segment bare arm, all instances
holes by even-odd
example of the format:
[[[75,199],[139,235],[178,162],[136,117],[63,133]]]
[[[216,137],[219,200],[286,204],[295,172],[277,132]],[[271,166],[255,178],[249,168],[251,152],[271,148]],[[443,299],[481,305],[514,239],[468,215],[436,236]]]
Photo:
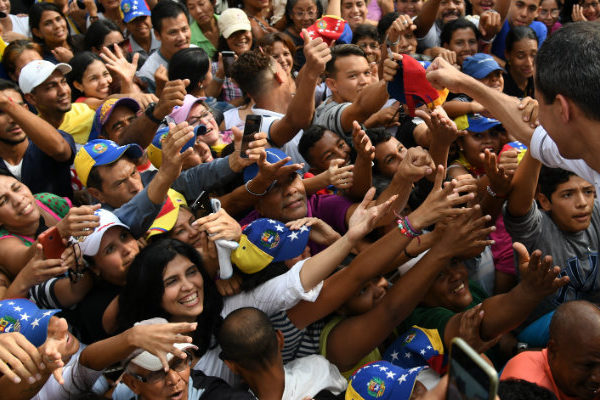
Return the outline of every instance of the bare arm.
[[[69,144],[53,126],[43,119],[29,111],[26,105],[17,103],[7,97],[3,93],[0,97],[0,109],[11,117],[22,129],[26,133],[28,138],[42,150],[47,155],[59,162],[64,162],[69,160],[72,156],[72,150]]]
[[[325,65],[331,58],[331,52],[328,45],[320,38],[311,40],[307,32],[303,29],[304,45],[304,53],[306,57],[306,62],[299,73],[296,93],[288,107],[286,114],[283,118],[273,123],[270,130],[270,138],[273,143],[278,146],[282,146],[293,138],[301,129],[305,129],[311,124],[315,105],[315,89],[321,75],[325,69]]]
[[[511,216],[518,217],[526,215],[531,208],[535,193],[541,167],[541,163],[533,158],[527,150],[517,169],[512,181],[511,190],[507,200],[507,211]]]
[[[417,27],[415,34],[417,38],[421,38],[425,36],[429,31],[435,22],[436,16],[439,8],[440,0],[435,0],[431,1],[424,1],[421,11],[414,21],[414,22]]]
[[[488,298],[481,304],[485,314],[480,327],[480,337],[484,340],[490,340],[519,326],[529,315],[543,298],[553,293],[559,288],[567,284],[569,280],[568,276],[557,278],[561,268],[556,266],[552,267],[552,257],[547,256],[542,259],[541,251],[537,250],[530,255],[522,244],[515,242],[514,247],[519,255],[519,266],[521,282],[509,292]],[[458,335],[461,313],[454,315],[449,321],[444,332],[444,342],[448,346],[452,338]]]

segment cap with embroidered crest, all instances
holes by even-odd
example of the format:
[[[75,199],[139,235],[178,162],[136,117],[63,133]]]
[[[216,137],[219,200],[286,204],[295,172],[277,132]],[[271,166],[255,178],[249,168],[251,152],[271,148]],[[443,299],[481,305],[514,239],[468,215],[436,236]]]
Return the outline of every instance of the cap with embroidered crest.
[[[120,5],[123,16],[123,22],[128,23],[134,19],[139,17],[150,16],[151,12],[147,4],[144,0],[122,0]]]
[[[51,317],[62,310],[58,309],[40,309],[31,301],[19,298],[17,299],[8,299],[0,301],[0,333],[18,332],[22,334],[36,347],[40,346],[45,342],[47,335],[47,328]]]

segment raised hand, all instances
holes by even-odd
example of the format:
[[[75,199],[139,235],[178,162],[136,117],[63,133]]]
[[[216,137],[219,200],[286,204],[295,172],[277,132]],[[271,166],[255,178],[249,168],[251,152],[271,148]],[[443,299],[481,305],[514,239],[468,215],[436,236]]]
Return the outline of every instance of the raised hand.
[[[107,47],[103,47],[102,51],[99,55],[104,62],[107,69],[115,75],[119,77],[122,86],[133,83],[133,80],[137,69],[139,57],[139,53],[135,53],[132,58],[132,62],[131,63],[127,61],[120,46],[116,45],[113,52]]]
[[[357,121],[353,121],[353,127],[352,136],[353,146],[357,153],[357,157],[362,157],[370,160],[374,159],[375,148],[372,144],[368,136]],[[390,109],[397,110],[397,108],[389,107]]]
[[[51,317],[48,327],[47,338],[43,345],[39,349],[43,362],[48,370],[51,371],[56,381],[62,385],[64,381],[62,374],[65,363],[71,356],[69,345],[70,341],[75,340],[68,331],[68,324],[64,318]]]
[[[479,205],[475,205],[474,207],[463,213],[455,217],[446,220],[445,226],[436,227],[434,233],[438,236],[438,240],[434,245],[439,251],[444,252],[452,257],[473,257],[481,253],[485,247],[494,243],[493,240],[488,239],[488,235],[495,230],[494,226],[486,226],[491,220],[490,215],[481,216],[481,210]]]
[[[387,201],[375,206],[369,206],[373,200],[375,195],[375,188],[371,187],[364,197],[362,201],[351,216],[348,222],[348,230],[345,236],[353,242],[357,242],[370,232],[381,220],[387,216],[391,209],[392,203],[396,200],[397,195],[391,196]]]
[[[78,207],[72,207],[64,218],[58,222],[56,226],[59,233],[62,238],[66,239],[70,236],[76,237],[78,238],[87,236],[92,233],[99,225],[99,217],[93,213],[100,208],[100,204],[94,205],[86,205]]]
[[[562,269],[558,266],[552,266],[552,257],[548,255],[542,258],[542,252],[536,249],[530,256],[524,245],[516,241],[512,246],[518,255],[519,273],[521,280],[520,285],[523,285],[524,292],[531,296],[542,298],[552,294],[561,287],[569,283],[570,280],[568,276],[558,277]]]
[[[144,349],[159,358],[164,368],[165,372],[169,370],[167,358],[167,353],[170,353],[179,358],[184,358],[187,356],[185,352],[175,347],[174,343],[192,343],[192,337],[183,334],[189,332],[193,332],[197,327],[197,322],[192,323],[174,323],[152,324],[137,324],[129,330],[129,341],[136,347]]]
[[[445,88],[449,89],[449,91],[457,93],[462,93],[465,84],[468,84],[470,77],[462,73],[446,60],[438,57],[431,64],[427,69],[426,76],[429,82],[437,89],[441,90]]]
[[[320,245],[327,246],[339,239],[341,235],[325,222],[319,218],[313,217],[307,217],[286,223],[287,227],[292,230],[298,230],[303,226],[312,227],[309,236],[310,240]]]
[[[185,151],[181,152],[183,146],[193,138],[193,127],[189,126],[187,122],[183,122],[176,125],[172,123],[169,123],[169,131],[163,140],[162,145],[162,159],[163,161],[160,170],[167,174],[168,177],[173,181],[178,177],[181,172],[184,160],[193,153],[193,148],[187,148]]]
[[[253,135],[254,139],[250,142],[246,151],[247,159],[240,156],[242,145],[243,132],[233,126],[232,130],[234,137],[234,152],[229,157],[229,164],[232,171],[237,172],[241,172],[246,167],[260,160],[261,156],[266,151],[264,150],[268,143],[267,140],[267,134],[263,132],[258,132]]]
[[[486,40],[491,40],[500,30],[502,26],[502,20],[500,15],[497,11],[493,10],[486,10],[481,14],[479,24],[479,29],[483,38]]]
[[[7,377],[12,381],[17,384],[26,379],[31,384],[37,380],[41,379],[40,371],[44,370],[46,367],[37,348],[31,343],[20,332],[7,332],[0,335],[0,373]]]
[[[466,131],[460,131],[458,130],[455,122],[449,118],[442,106],[436,106],[434,110],[430,113],[424,110],[416,110],[415,112],[416,116],[420,117],[425,122],[432,134],[432,141],[438,141],[448,145],[454,142],[458,137],[466,134]]]
[[[518,155],[515,150],[506,151],[501,154],[501,158],[504,158],[504,164],[498,162],[498,156],[486,149],[484,154],[479,155],[481,160],[482,159],[484,163],[484,168],[490,183],[490,187],[497,196],[502,197],[506,197],[510,191],[512,177],[518,163],[517,159]]]
[[[330,162],[330,165],[328,171],[329,179],[329,183],[337,188],[337,189],[344,190],[350,189],[353,185],[353,173],[354,165],[345,165],[344,167],[345,160],[339,159],[335,159]]]
[[[538,101],[530,97],[523,98],[518,106],[519,110],[523,110],[523,120],[526,122],[530,122],[530,128],[536,128],[539,124],[538,116],[539,114],[539,105]]]
[[[239,241],[241,236],[242,231],[238,222],[234,219],[222,208],[218,212],[210,214],[204,217],[198,219],[192,223],[192,226],[196,227],[202,231],[206,231],[209,235],[209,240],[214,241],[220,239]]]
[[[61,259],[44,259],[43,246],[37,242],[35,245],[35,252],[33,256],[21,270],[15,279],[14,284],[21,288],[23,288],[26,293],[29,288],[42,283],[51,278],[64,274],[68,269],[68,265],[64,264]]]
[[[156,119],[161,120],[166,116],[171,113],[175,106],[182,106],[184,98],[187,93],[186,88],[190,83],[188,79],[182,80],[174,80],[166,82],[160,94],[159,99],[154,110],[154,116]],[[155,75],[159,73],[158,69]]]
[[[307,62],[304,64],[304,68],[314,76],[318,77],[325,71],[325,67],[328,61],[331,60],[331,51],[328,45],[324,42],[322,38],[311,39],[305,28],[302,32],[304,43],[303,51]]]
[[[445,176],[445,169],[441,165],[437,167],[433,188],[423,203],[416,210],[409,214],[408,218],[412,226],[417,230],[421,230],[437,222],[441,219],[447,217],[455,217],[469,212],[469,208],[457,208],[455,207],[467,202],[475,197],[473,190],[472,185],[465,185],[457,189],[457,181],[453,180],[442,187],[442,183]],[[467,193],[461,196],[460,193]]]
[[[400,179],[407,180],[411,182],[416,182],[426,176],[431,174],[435,170],[435,166],[429,152],[419,146],[408,149],[397,170],[394,175],[393,179]]]
[[[481,340],[480,330],[484,315],[484,311],[481,304],[479,304],[474,307],[460,314],[459,336],[464,340],[474,349],[479,353],[484,353],[498,343],[502,336],[502,334],[488,341]]]

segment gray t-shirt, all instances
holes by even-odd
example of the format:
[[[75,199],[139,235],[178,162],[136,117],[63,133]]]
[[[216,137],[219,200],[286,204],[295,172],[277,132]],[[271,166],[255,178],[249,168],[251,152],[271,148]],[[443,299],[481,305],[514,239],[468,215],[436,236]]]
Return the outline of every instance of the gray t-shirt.
[[[316,108],[313,121],[313,124],[321,125],[332,131],[336,132],[342,135],[348,134],[343,130],[341,118],[343,110],[352,104],[348,102],[344,103],[337,103],[330,97]]]
[[[571,233],[563,231],[554,223],[549,214],[538,209],[537,205],[534,201],[527,215],[520,217],[513,217],[509,215],[505,206],[503,211],[505,227],[513,240],[523,243],[530,253],[537,249],[541,250],[543,255],[551,255],[553,259],[553,264],[561,267],[560,276],[569,276],[570,283],[544,299],[530,316],[528,320],[530,322],[553,310],[564,302],[583,299],[596,303],[600,302],[600,274],[598,268],[598,256],[600,233],[600,212],[599,201],[595,200],[590,224],[587,229],[576,233]]]

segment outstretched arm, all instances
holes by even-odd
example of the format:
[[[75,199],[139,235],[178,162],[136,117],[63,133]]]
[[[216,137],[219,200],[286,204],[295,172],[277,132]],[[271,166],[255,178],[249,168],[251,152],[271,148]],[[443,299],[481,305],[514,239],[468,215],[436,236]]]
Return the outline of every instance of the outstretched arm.
[[[541,163],[533,158],[527,150],[518,167],[512,180],[511,191],[508,197],[507,208],[508,213],[514,217],[520,217],[526,215],[531,208],[532,203],[534,200],[535,193],[541,167]]]
[[[512,134],[516,139],[528,146],[535,127],[528,122],[524,121],[519,99],[506,95],[488,87],[475,79],[459,71],[443,59],[437,58],[432,63],[427,71],[427,79],[431,82],[433,86],[439,89],[446,88],[455,93],[464,93],[478,102],[497,119],[501,121],[506,130]]]

